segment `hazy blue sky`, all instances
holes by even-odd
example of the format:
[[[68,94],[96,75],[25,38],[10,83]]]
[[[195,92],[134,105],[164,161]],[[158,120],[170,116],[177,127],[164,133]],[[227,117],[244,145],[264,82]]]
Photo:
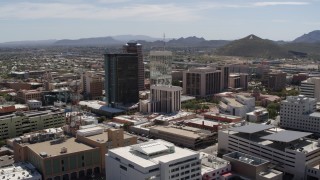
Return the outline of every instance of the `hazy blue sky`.
[[[160,38],[165,31],[167,37],[196,36],[208,39],[237,39],[250,34],[255,34],[261,37],[276,40],[291,40],[303,34],[320,28],[320,0],[292,0],[288,1],[282,0],[277,1],[273,0],[262,1],[234,0],[137,0],[24,0],[0,0],[0,42],[23,40],[60,39],[66,38],[73,39],[87,37],[92,37],[127,34],[142,35],[147,35]]]

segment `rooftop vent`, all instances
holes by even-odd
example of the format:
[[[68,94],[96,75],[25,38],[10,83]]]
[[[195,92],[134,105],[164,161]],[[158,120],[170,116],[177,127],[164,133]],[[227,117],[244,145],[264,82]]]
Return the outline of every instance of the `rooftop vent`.
[[[63,154],[61,153],[66,153],[67,152],[67,148],[66,147],[62,147],[60,153]]]
[[[43,158],[48,156],[46,152],[41,152],[39,153],[42,158],[43,156]]]

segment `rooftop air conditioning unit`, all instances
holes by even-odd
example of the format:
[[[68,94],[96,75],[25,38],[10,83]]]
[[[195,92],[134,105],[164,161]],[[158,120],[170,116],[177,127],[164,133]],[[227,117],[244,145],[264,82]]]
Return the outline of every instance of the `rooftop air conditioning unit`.
[[[66,153],[67,152],[67,148],[66,147],[62,147],[60,153]]]

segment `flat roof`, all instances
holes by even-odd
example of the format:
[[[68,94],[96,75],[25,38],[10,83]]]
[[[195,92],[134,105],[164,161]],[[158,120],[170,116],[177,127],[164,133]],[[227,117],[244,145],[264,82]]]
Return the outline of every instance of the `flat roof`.
[[[67,139],[63,142],[55,144],[51,144],[50,141],[39,142],[34,144],[26,144],[31,150],[37,154],[44,152],[48,155],[48,157],[52,156],[56,156],[74,153],[88,150],[95,149],[87,145],[76,141],[77,140],[73,137],[70,138],[65,138]],[[59,152],[61,152],[61,148],[67,148],[67,152],[62,154]]]
[[[286,143],[291,142],[298,139],[311,135],[313,134],[311,133],[296,131],[284,130],[286,131],[281,131],[277,133],[276,133],[261,137],[261,139],[263,139],[273,141],[285,142]]]
[[[250,134],[266,130],[273,128],[275,127],[272,125],[255,124],[251,124],[247,125],[238,127],[231,128],[230,130],[237,132],[246,133]]]
[[[152,126],[154,127],[150,127],[150,130],[154,129],[158,131],[162,131],[170,134],[174,134],[182,136],[189,138],[194,139],[200,138],[200,135],[194,132],[183,129],[176,128],[171,126]]]
[[[141,153],[134,148],[136,145],[127,146],[118,148],[110,149],[109,151],[109,155],[115,153],[116,157],[120,157],[124,159],[129,160],[132,164],[136,166],[140,166],[140,168],[146,168],[153,167],[158,164],[162,162],[163,163],[174,161],[178,159],[198,155],[198,152],[193,151],[185,148],[181,148],[173,145],[173,144],[163,140],[159,139],[158,139],[156,140],[155,140],[144,143],[139,144],[139,146],[143,146],[149,144],[149,143],[153,144],[155,142],[165,146],[170,147],[174,146],[174,151],[169,152],[165,152],[155,155],[151,156],[141,155]],[[152,153],[156,150],[151,150]],[[143,150],[147,150],[144,147]]]

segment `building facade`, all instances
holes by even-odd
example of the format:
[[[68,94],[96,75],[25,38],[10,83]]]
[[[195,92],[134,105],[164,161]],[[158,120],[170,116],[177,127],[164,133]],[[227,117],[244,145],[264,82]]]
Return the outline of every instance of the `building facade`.
[[[17,101],[21,103],[25,103],[29,100],[41,100],[41,92],[36,90],[19,90],[21,91],[17,91],[17,98],[16,96]]]
[[[104,88],[104,81],[102,75],[96,73],[92,71],[88,71],[83,74],[82,73],[82,78],[83,92],[85,97],[89,99],[101,99],[102,95],[102,92]]]
[[[258,180],[282,180],[283,176],[283,173],[273,169],[269,167],[272,166],[271,162],[265,159],[264,159],[243,153],[235,151],[228,154],[226,154],[222,157],[226,160],[229,161],[233,171],[232,172],[236,173],[245,178],[253,179]],[[234,179],[231,176],[230,179]]]
[[[194,68],[183,72],[183,94],[199,97],[209,97],[221,91],[221,71],[214,68],[208,67],[203,67],[199,68]]]
[[[281,101],[280,112],[280,127],[285,128],[298,130],[316,133],[317,134],[319,134],[320,130],[320,112],[316,112],[316,100],[313,98],[309,98],[305,96],[301,95],[297,96],[288,96],[286,100]]]
[[[151,108],[151,112],[174,113],[177,112],[181,109],[181,94],[182,88],[177,86],[162,86],[152,85],[150,89],[150,96],[151,96],[150,100]]]
[[[104,170],[105,166],[105,157],[104,159],[105,154],[107,154],[109,149],[128,146],[135,144],[137,144],[137,137],[126,134],[123,129],[107,129],[107,131],[102,130],[102,132],[95,130],[97,132],[94,132],[93,128],[87,128],[89,129],[78,130],[77,136],[77,140],[92,147],[99,147],[100,154],[101,160],[101,165],[102,171]]]
[[[229,77],[230,71],[230,67],[226,65],[221,65],[217,67],[218,68],[216,69],[221,71],[221,84],[220,91],[222,91],[226,89],[228,89],[229,83]]]
[[[14,155],[15,162],[23,161],[27,161],[34,165],[41,174],[44,180],[55,180],[74,179],[83,178],[89,175],[101,173],[101,159],[99,149],[98,147],[92,147],[82,143],[77,142],[75,138],[71,137],[67,138],[60,136],[58,140],[59,142],[55,139],[51,141],[47,140],[43,141],[35,140],[31,143],[28,139],[24,140],[15,139],[13,143]],[[35,138],[35,136],[29,138]]]
[[[139,101],[138,75],[138,56],[135,54],[105,54],[105,86],[106,100],[108,105],[112,107],[116,107],[119,105],[134,104]]]
[[[130,42],[123,46],[123,49],[124,53],[133,53],[137,54],[138,58],[138,85],[139,91],[141,91],[145,89],[144,82],[145,77],[144,66],[143,60],[142,45],[138,43]]]
[[[162,140],[154,140],[148,142],[116,149],[110,150],[106,157],[106,180],[125,179],[156,179],[158,180],[179,179],[201,180],[201,165],[199,153],[186,149],[177,147],[173,144]]]
[[[305,96],[310,98],[314,98],[318,101],[320,101],[320,78],[318,77],[311,77],[306,80],[301,82],[300,90],[300,94],[305,95]]]
[[[242,95],[236,95],[235,98],[227,97],[223,97],[219,105],[219,112],[221,113],[235,116],[246,117],[246,113],[253,111],[255,106],[255,98],[253,97],[249,97]]]
[[[172,74],[171,76],[172,68],[172,52],[168,51],[150,51],[149,60],[150,58],[150,84],[153,85],[171,85],[172,83]]]
[[[16,137],[30,132],[44,129],[49,128],[60,127],[64,125],[65,123],[65,115],[63,111],[59,110],[48,110],[46,111],[24,112],[19,112],[15,114],[6,115],[0,116],[0,128],[1,126],[0,135],[0,139],[4,139]]]
[[[287,74],[283,72],[279,71],[272,71],[274,72],[269,72],[267,76],[265,81],[263,81],[263,84],[268,88],[274,91],[279,91],[283,90],[286,86],[286,76]]]
[[[268,160],[273,164],[275,169],[284,172],[285,174],[293,179],[307,179],[307,168],[320,160],[320,149],[319,144],[317,141],[306,138],[304,138],[312,133],[305,133],[297,131],[292,131],[282,130],[269,125],[252,124],[243,126],[231,128],[226,130],[219,131],[218,138],[218,154],[225,154],[236,151]]]

